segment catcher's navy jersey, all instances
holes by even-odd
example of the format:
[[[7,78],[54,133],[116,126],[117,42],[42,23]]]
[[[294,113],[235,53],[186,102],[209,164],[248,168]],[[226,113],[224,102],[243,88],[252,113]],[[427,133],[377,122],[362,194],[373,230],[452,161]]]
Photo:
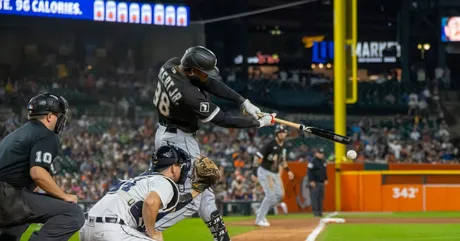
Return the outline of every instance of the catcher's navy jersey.
[[[212,103],[208,95],[197,87],[193,85],[188,78],[178,71],[178,65],[180,65],[180,58],[173,58],[165,63],[162,67],[158,75],[158,83],[155,84],[155,93],[153,102],[156,107],[159,114],[159,123],[168,127],[176,127],[188,133],[196,132],[200,127],[200,122],[209,122],[215,117],[220,110],[218,106]]]
[[[277,141],[273,140],[264,146],[260,152],[257,152],[257,156],[261,158],[262,158],[262,160],[261,167],[272,172],[277,173],[278,173],[279,169],[279,165],[282,161],[286,160],[287,152],[286,148],[283,146],[279,145]]]
[[[54,171],[53,168],[53,161],[57,156],[59,152],[59,140],[56,134],[39,121],[35,120],[31,120],[24,125],[8,135],[0,142],[0,180],[18,188],[25,188],[32,190],[36,188],[35,182],[31,179],[30,170],[33,166],[39,166],[44,168],[50,172]]]

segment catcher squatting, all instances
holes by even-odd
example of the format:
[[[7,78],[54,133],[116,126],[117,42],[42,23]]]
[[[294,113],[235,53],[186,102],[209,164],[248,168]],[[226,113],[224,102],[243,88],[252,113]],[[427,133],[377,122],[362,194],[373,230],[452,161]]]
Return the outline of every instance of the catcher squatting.
[[[180,196],[179,189],[183,185],[191,168],[191,159],[185,151],[175,146],[170,145],[160,147],[152,157],[152,163],[148,171],[134,178],[121,182],[115,186],[99,201],[88,211],[86,224],[80,231],[80,241],[114,241],[119,240],[125,241],[148,240],[163,241],[162,233],[154,229],[156,222],[167,214],[185,206],[206,189],[215,184],[220,178],[220,172],[217,166],[207,157],[201,156],[196,159],[192,171],[192,184],[193,190],[189,193]]]

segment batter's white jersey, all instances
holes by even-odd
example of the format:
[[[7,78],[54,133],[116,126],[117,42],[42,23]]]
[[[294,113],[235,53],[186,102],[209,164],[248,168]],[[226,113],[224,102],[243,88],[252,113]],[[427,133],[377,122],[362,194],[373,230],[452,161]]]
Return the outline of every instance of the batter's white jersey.
[[[147,195],[151,192],[156,192],[159,196],[163,205],[159,213],[159,214],[168,212],[175,208],[179,200],[178,195],[179,191],[176,183],[167,177],[156,173],[148,173],[128,180],[122,181],[116,186],[112,187],[108,193],[99,201],[94,205],[88,213],[88,216],[97,217],[102,217],[115,215],[119,218],[124,221],[126,225],[141,231],[145,230],[142,218],[142,209],[143,203]]]

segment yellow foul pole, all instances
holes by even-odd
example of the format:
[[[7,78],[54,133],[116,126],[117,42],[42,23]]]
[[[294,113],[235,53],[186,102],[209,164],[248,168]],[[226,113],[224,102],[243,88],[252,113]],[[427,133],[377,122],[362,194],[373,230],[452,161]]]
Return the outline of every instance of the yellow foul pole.
[[[346,66],[345,43],[346,36],[345,35],[346,18],[345,13],[345,0],[334,0],[333,8],[334,6],[334,128],[336,133],[342,135],[346,135],[346,75]],[[336,158],[335,162],[336,166],[335,179],[335,198],[336,202],[335,205],[336,211],[341,211],[340,178],[340,164],[345,156],[345,145],[337,143],[335,143],[335,154]]]

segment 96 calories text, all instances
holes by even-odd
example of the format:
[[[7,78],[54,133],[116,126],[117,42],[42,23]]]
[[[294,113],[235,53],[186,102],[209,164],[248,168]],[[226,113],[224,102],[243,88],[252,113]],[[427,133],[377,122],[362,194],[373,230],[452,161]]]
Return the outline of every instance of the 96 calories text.
[[[18,12],[24,12],[43,13],[48,14],[71,15],[82,15],[83,13],[80,8],[80,3],[78,2],[54,1],[32,0],[18,0],[14,1],[10,0],[0,0],[0,10]]]

